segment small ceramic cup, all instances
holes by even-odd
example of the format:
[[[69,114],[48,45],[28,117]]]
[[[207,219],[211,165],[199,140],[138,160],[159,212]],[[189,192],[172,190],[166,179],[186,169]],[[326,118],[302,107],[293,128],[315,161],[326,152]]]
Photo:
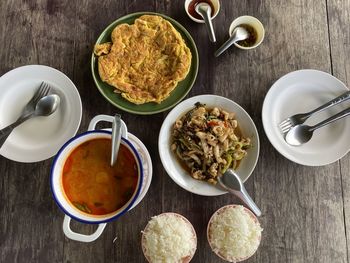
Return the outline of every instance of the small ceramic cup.
[[[112,116],[100,115],[92,119],[89,126],[89,131],[78,135],[66,142],[61,148],[57,154],[52,165],[50,183],[53,196],[57,204],[65,214],[63,225],[63,232],[70,239],[83,242],[91,242],[97,239],[102,233],[106,225],[106,223],[116,219],[134,207],[134,204],[140,202],[139,198],[140,196],[142,185],[144,185],[143,167],[140,155],[133,145],[127,138],[127,128],[124,122],[122,120],[122,138],[121,142],[133,155],[137,163],[138,179],[136,188],[130,200],[122,207],[116,211],[105,215],[92,215],[83,212],[75,207],[68,199],[65,194],[62,183],[63,168],[67,158],[72,151],[81,144],[87,141],[98,138],[107,138],[111,139],[111,131],[103,130],[95,130],[96,124],[101,121],[105,121],[110,120],[106,117],[114,118]],[[70,222],[72,218],[78,222],[90,224],[99,224],[94,234],[88,235],[77,233],[71,230],[70,226]]]
[[[261,44],[264,39],[265,34],[265,30],[263,25],[257,18],[250,16],[241,16],[237,18],[231,23],[231,24],[229,28],[229,36],[231,37],[232,34],[235,28],[240,25],[245,24],[250,26],[254,28],[257,34],[257,38],[255,43],[253,46],[245,47],[240,45],[236,43],[234,43],[235,46],[241,49],[246,50],[253,49],[257,47]]]
[[[195,1],[197,0],[185,0],[184,7],[186,12],[190,19],[194,21],[194,22],[201,23],[205,23],[203,19],[199,19],[191,15],[189,11],[189,7],[191,2]],[[209,0],[212,4],[214,8],[213,16],[211,17],[212,21],[218,14],[220,10],[220,4],[219,0]]]

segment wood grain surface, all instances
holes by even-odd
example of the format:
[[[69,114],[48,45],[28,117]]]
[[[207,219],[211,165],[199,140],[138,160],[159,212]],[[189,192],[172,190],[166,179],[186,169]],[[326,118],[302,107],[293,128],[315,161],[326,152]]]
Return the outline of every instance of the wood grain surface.
[[[90,70],[90,59],[94,42],[105,27],[121,16],[138,11],[154,11],[170,16],[184,25],[194,38],[198,48],[200,60],[199,73],[195,84],[188,97],[201,94],[217,94],[236,101],[250,114],[257,126],[261,142],[261,152],[257,167],[246,184],[247,189],[263,212],[260,222],[264,229],[260,249],[247,262],[349,262],[350,222],[350,158],[349,153],[338,162],[322,167],[307,167],[296,164],[281,156],[270,144],[262,128],[261,111],[264,97],[273,83],[283,75],[294,70],[311,68],[321,70],[332,74],[348,85],[350,78],[350,0],[294,0],[286,1],[264,0],[221,0],[221,13],[213,20],[218,43],[210,43],[204,26],[193,22],[187,16],[183,7],[184,1],[152,0],[117,1],[113,0],[96,1],[82,0],[69,1],[50,0],[0,0],[0,75],[16,67],[31,64],[41,64],[51,66],[65,73],[76,85],[81,95],[83,106],[83,115],[79,132],[85,131],[91,118],[98,114],[121,114],[130,132],[137,136],[147,147],[152,158],[154,168],[152,184],[145,198],[138,206],[116,221],[109,223],[101,237],[93,243],[81,243],[67,239],[62,232],[63,214],[53,200],[49,184],[49,172],[52,159],[37,163],[28,164],[13,162],[0,156],[0,262],[145,262],[140,245],[141,232],[151,217],[160,213],[172,211],[184,215],[194,224],[198,239],[198,248],[192,262],[206,263],[223,262],[210,249],[206,239],[206,226],[212,213],[226,204],[239,203],[238,199],[228,194],[217,197],[205,197],[189,193],[174,183],[166,173],[160,161],[157,142],[159,130],[167,112],[150,116],[141,116],[125,113],[109,104],[99,93],[93,82]],[[243,51],[233,48],[218,58],[213,57],[214,51],[226,40],[231,21],[241,15],[252,15],[261,20],[266,30],[265,40],[258,48],[250,51]],[[92,233],[94,226],[74,223],[73,228],[84,233]]]

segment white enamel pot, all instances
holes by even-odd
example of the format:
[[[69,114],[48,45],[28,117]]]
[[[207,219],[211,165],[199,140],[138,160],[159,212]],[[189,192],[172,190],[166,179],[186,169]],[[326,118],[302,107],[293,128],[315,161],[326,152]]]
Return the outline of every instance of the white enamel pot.
[[[64,192],[62,181],[63,168],[67,158],[73,150],[81,144],[92,139],[101,138],[111,138],[111,131],[103,130],[95,130],[97,123],[103,121],[112,122],[114,117],[106,115],[98,115],[91,120],[87,132],[78,135],[72,138],[63,145],[55,157],[51,170],[50,182],[53,195],[55,201],[60,208],[65,214],[63,225],[63,233],[70,239],[83,242],[91,242],[97,239],[102,233],[107,223],[118,218],[134,207],[134,204],[139,202],[140,194],[144,178],[143,173],[143,168],[140,156],[138,152],[133,145],[127,138],[127,128],[124,122],[122,120],[122,139],[121,143],[128,148],[135,158],[138,168],[138,177],[137,186],[130,200],[122,207],[116,211],[105,215],[93,215],[83,212],[78,209],[69,201]],[[71,218],[79,222],[89,224],[99,224],[95,232],[89,235],[74,232],[70,227]]]

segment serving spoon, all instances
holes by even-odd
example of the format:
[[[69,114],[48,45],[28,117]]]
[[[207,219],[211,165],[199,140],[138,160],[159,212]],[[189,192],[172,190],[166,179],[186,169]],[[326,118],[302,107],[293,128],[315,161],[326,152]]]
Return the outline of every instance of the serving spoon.
[[[229,192],[233,194],[243,201],[257,216],[261,216],[261,211],[249,195],[246,190],[243,183],[240,178],[238,174],[231,169],[227,169],[225,173],[219,176],[218,177],[218,181],[221,186]]]
[[[243,27],[242,27],[239,26],[234,29],[230,38],[213,54],[217,57],[220,55],[225,51],[233,44],[238,41],[244,40],[249,38],[249,32]]]
[[[52,94],[43,97],[38,101],[33,112],[20,118],[12,124],[0,130],[0,147],[2,146],[8,137],[15,128],[27,120],[35,117],[44,116],[48,116],[55,112],[58,107],[60,103],[60,97],[56,94]]]
[[[117,114],[116,114],[113,121],[112,126],[112,140],[111,157],[111,161],[110,165],[113,167],[115,165],[117,158],[121,141],[121,115]]]
[[[211,13],[212,11],[210,5],[206,3],[198,3],[195,8],[195,10],[198,14],[202,16],[206,25],[209,36],[210,41],[212,42],[216,42],[216,39],[214,30],[211,18]]]
[[[314,131],[324,126],[343,118],[349,115],[350,113],[350,108],[348,108],[323,121],[313,126],[310,126],[302,124],[292,127],[286,135],[285,139],[287,143],[293,146],[299,146],[307,142],[312,138],[313,134]]]

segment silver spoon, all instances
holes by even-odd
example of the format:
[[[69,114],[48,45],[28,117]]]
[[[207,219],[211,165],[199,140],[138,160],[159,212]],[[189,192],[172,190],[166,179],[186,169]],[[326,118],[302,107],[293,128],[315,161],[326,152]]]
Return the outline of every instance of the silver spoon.
[[[112,139],[111,158],[111,166],[114,166],[116,162],[118,154],[121,141],[121,116],[118,114],[116,114],[112,124]]]
[[[0,130],[0,147],[2,146],[12,131],[18,126],[27,120],[31,118],[42,116],[48,116],[55,112],[58,107],[60,103],[60,98],[57,94],[52,94],[50,95],[45,96],[39,100],[35,107],[35,109],[32,113],[27,115],[22,118],[20,118],[15,122],[12,124]]]
[[[200,3],[196,5],[195,9],[198,14],[202,16],[206,25],[209,36],[210,41],[212,42],[216,42],[216,39],[214,30],[211,18],[211,13],[212,11],[210,5],[206,3]]]
[[[239,26],[234,29],[230,38],[213,54],[217,57],[223,53],[225,51],[233,44],[238,41],[244,40],[248,38],[249,38],[249,32],[244,28]]]
[[[221,186],[229,192],[235,195],[243,201],[257,216],[261,216],[261,211],[254,202],[247,192],[242,181],[241,180],[238,174],[236,173],[231,169],[227,169],[225,173],[218,177],[218,181]]]
[[[286,135],[285,139],[287,143],[293,146],[299,146],[309,141],[312,137],[315,130],[329,124],[345,117],[349,115],[350,113],[350,108],[348,108],[321,122],[313,126],[304,125],[304,124],[293,126]]]

